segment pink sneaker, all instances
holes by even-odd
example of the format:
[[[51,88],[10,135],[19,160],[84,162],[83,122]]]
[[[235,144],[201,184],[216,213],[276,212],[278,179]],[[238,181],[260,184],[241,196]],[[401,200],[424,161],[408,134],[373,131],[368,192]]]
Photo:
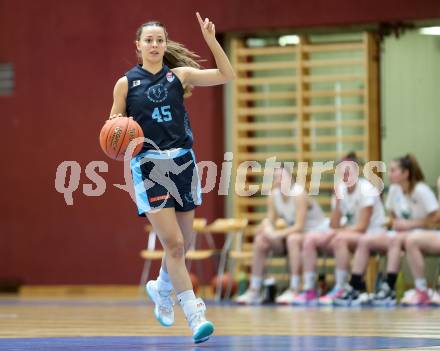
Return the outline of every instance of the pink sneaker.
[[[319,300],[319,304],[322,305],[333,305],[335,299],[342,297],[344,293],[344,289],[342,288],[340,288],[334,287],[331,291],[324,296],[320,297]]]
[[[430,304],[430,298],[428,292],[428,291],[421,290],[415,289],[415,293],[406,295],[401,301],[401,304],[407,306],[425,306]]]
[[[317,295],[316,290],[312,289],[304,292],[298,295],[292,302],[293,305],[303,305],[301,306],[308,305],[316,305],[317,303]]]

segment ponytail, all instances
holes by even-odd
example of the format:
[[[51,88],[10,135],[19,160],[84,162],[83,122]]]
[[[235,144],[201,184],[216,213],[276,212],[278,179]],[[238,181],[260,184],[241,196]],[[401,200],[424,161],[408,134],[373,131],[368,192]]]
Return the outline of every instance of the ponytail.
[[[418,182],[424,181],[425,177],[417,160],[414,155],[410,154],[404,156],[395,160],[399,163],[399,167],[403,170],[408,170],[409,191],[412,192]]]
[[[179,43],[171,40],[167,40],[167,49],[164,56],[164,62],[167,66],[171,68],[182,67],[192,67],[197,69],[201,69],[201,65],[197,62],[200,61],[200,56],[193,52],[187,49],[186,47]],[[194,86],[185,86],[184,97],[189,97]]]

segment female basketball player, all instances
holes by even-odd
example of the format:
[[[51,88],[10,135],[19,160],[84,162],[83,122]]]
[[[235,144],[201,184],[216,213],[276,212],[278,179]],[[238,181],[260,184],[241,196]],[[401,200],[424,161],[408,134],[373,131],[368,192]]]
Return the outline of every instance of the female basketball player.
[[[195,60],[198,56],[177,43],[169,40],[165,27],[159,22],[147,22],[140,27],[136,34],[136,46],[140,64],[135,66],[117,81],[114,90],[114,100],[110,115],[114,117],[121,115],[132,116],[140,125],[147,140],[144,144],[141,154],[132,159],[131,167],[139,215],[147,215],[164,248],[165,253],[158,278],[147,283],[146,288],[148,294],[155,304],[155,316],[163,326],[171,326],[174,322],[173,302],[171,294],[174,289],[193,334],[194,343],[206,341],[213,332],[214,328],[213,324],[205,319],[205,304],[200,298],[196,298],[185,263],[185,252],[191,244],[194,208],[202,203],[194,154],[191,148],[193,143],[192,133],[187,113],[183,103],[183,97],[195,86],[209,86],[223,84],[233,79],[235,75],[227,56],[215,38],[215,26],[208,18],[204,20],[196,13],[202,34],[216,61],[217,69],[201,69]]]
[[[400,267],[401,255],[404,241],[408,234],[416,229],[421,233],[426,233],[423,228],[427,219],[434,214],[438,207],[434,194],[423,181],[424,177],[420,167],[414,156],[407,155],[390,162],[389,179],[391,183],[386,203],[386,207],[390,214],[393,230],[365,235],[359,240],[354,259],[350,284],[346,286],[344,294],[336,303],[358,305],[371,303],[369,296],[366,292],[363,276],[366,270],[371,251],[387,253],[387,273],[386,280],[381,284],[372,301],[374,305],[396,305],[395,284]]]
[[[335,229],[324,233],[311,233],[306,237],[303,248],[304,282],[304,291],[297,303],[302,304],[311,304],[316,303],[317,295],[315,288],[316,275],[315,270],[318,249],[334,252],[336,262],[335,276],[336,280],[335,286],[327,295],[320,298],[318,303],[325,304],[331,304],[344,293],[344,287],[347,278],[350,259],[350,251],[354,251],[356,246],[363,234],[383,231],[384,211],[378,192],[370,182],[361,177],[351,186],[350,174],[355,174],[355,164],[359,163],[354,153],[350,153],[341,161],[352,161],[344,169],[342,181],[336,188],[336,195],[331,216],[331,227]],[[341,226],[341,218],[347,222]]]
[[[428,295],[427,282],[424,275],[425,269],[423,254],[440,255],[440,230],[415,230],[406,236],[405,243],[405,247],[407,255],[407,260],[414,278],[415,290],[414,294],[406,294],[401,302],[405,305],[426,305],[431,303],[436,305],[440,304],[440,299],[439,294],[435,292],[432,297]],[[436,204],[433,198],[433,195],[429,187],[424,186],[424,196],[419,196],[420,199],[425,199],[423,206],[426,212],[430,211],[428,215],[429,219],[433,218],[436,223],[435,227],[438,228],[438,223],[440,223],[440,213],[438,203]],[[438,192],[438,200],[440,203],[440,177],[437,182]],[[437,209],[437,213],[433,212]]]
[[[254,240],[253,253],[252,274],[249,289],[235,300],[240,304],[258,304],[262,302],[262,298],[260,294],[266,257],[271,250],[278,255],[288,253],[290,273],[290,287],[284,293],[277,297],[276,302],[280,304],[291,304],[297,295],[300,285],[301,261],[301,251],[304,234],[310,231],[324,230],[328,223],[320,207],[315,200],[309,198],[302,186],[295,183],[287,194],[283,193],[282,183],[291,178],[290,172],[285,168],[275,169],[274,178],[274,186],[271,194],[268,198],[268,217],[264,219],[258,229]],[[283,218],[288,228],[277,230],[275,223],[278,218]]]

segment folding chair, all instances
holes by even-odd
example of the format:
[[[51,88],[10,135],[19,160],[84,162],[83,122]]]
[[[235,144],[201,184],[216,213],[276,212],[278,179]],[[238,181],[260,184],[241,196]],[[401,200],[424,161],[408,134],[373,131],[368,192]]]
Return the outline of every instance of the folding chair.
[[[147,282],[151,267],[152,261],[157,260],[161,260],[164,254],[164,250],[156,248],[157,236],[151,225],[146,225],[145,229],[148,234],[148,240],[146,249],[140,252],[140,256],[145,260],[140,282],[140,289],[142,290]],[[186,253],[186,258],[191,261],[194,260],[203,260],[212,257],[216,252],[212,238],[206,237],[210,249],[204,250],[200,250],[196,249],[198,233],[202,232],[206,226],[207,220],[203,218],[195,218],[193,224],[193,229],[196,236],[193,242],[192,248]]]
[[[232,243],[235,238],[241,238],[244,230],[248,224],[248,220],[243,218],[218,218],[212,223],[206,227],[203,231],[207,234],[226,234],[226,237],[223,246],[221,250],[217,273],[217,283],[215,295],[215,300],[218,301],[221,299],[222,287],[222,279],[225,273],[227,262],[228,256]],[[230,282],[225,296],[229,296],[232,289],[232,285]]]

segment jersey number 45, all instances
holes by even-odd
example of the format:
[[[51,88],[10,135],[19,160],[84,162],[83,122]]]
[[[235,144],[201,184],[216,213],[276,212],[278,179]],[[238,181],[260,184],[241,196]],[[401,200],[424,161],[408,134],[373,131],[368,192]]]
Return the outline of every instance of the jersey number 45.
[[[154,108],[152,115],[152,118],[156,120],[158,123],[167,122],[172,120],[172,116],[170,110],[170,105],[167,105],[163,106]]]

